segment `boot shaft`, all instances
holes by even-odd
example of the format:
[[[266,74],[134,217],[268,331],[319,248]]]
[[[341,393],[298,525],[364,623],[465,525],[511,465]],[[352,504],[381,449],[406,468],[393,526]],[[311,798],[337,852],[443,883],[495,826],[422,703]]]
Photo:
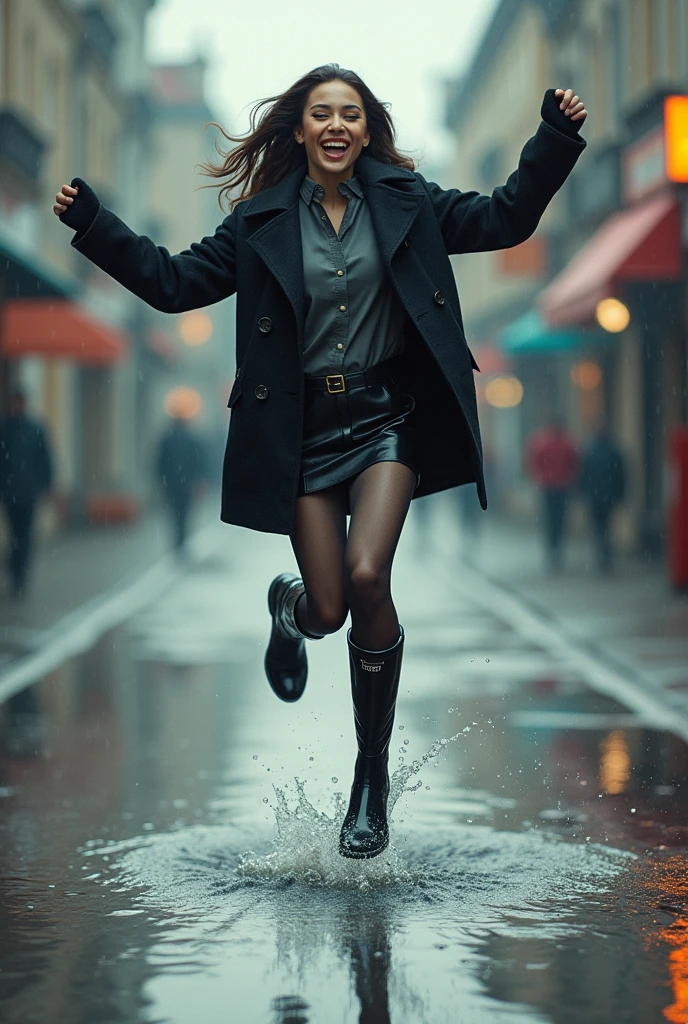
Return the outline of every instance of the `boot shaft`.
[[[359,647],[352,642],[350,629],[347,636],[349,651],[354,718],[359,751],[367,757],[376,757],[386,753],[391,738],[403,656],[404,632],[400,625],[400,638],[394,646],[384,651],[368,651]]]

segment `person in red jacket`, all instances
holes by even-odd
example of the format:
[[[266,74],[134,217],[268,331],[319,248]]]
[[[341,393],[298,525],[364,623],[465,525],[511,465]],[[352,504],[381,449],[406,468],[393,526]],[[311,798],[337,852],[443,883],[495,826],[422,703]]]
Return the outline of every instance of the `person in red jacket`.
[[[541,522],[545,529],[545,539],[548,563],[552,571],[559,571],[562,563],[562,549],[568,498],[577,481],[580,468],[580,455],[574,440],[567,430],[560,417],[553,417],[547,425],[536,430],[528,439],[525,456],[525,468],[529,477],[542,492],[542,507]]]

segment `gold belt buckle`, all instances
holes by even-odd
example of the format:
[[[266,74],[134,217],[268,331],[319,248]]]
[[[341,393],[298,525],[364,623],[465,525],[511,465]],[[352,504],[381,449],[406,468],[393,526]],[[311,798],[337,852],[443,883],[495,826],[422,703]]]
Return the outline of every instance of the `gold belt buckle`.
[[[344,375],[340,374],[338,375],[330,375],[326,376],[326,384],[328,393],[332,394],[343,393],[346,389]]]

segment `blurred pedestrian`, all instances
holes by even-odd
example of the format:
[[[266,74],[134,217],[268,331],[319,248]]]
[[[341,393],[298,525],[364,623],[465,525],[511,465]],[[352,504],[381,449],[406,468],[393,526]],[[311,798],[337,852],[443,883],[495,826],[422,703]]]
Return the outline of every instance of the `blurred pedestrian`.
[[[552,571],[558,571],[562,565],[562,552],[568,503],[577,480],[580,466],[580,455],[575,442],[559,416],[554,416],[547,425],[536,430],[528,440],[525,453],[526,471],[541,493],[541,523],[544,528],[544,536],[548,565]]]
[[[237,373],[227,404],[232,410],[225,458],[221,518],[228,523],[289,536],[302,576],[285,573],[272,580],[267,597],[273,626],[265,657],[266,675],[275,694],[288,703],[300,699],[307,681],[306,637],[315,640],[339,630],[351,613],[347,642],[358,751],[350,802],[340,834],[340,854],[361,859],[377,856],[387,847],[388,760],[405,639],[391,594],[392,563],[412,498],[474,481],[482,507],[487,508],[473,370],[477,369],[463,333],[459,300],[449,255],[512,247],[530,236],[587,144],[577,134],[588,113],[572,89],[548,89],[541,107],[542,123],[523,149],[517,170],[489,196],[440,187],[416,172],[413,160],[398,151],[390,112],[355,73],[330,63],[310,71],[281,94],[256,104],[249,134],[233,137],[220,165],[205,167],[231,201],[232,210],[214,234],[177,255],[132,231],[77,177],[57,195],[53,211],[75,230],[74,247],[155,308],[172,313],[201,307],[237,293]]]
[[[160,439],[156,459],[156,472],[171,518],[174,549],[181,554],[185,552],[188,532],[189,517],[194,497],[198,494],[200,486],[208,479],[208,471],[205,447],[201,440],[192,433],[185,418],[175,417]]]
[[[27,415],[27,401],[24,392],[16,388],[11,394],[9,415],[0,422],[0,495],[6,519],[8,534],[7,567],[13,597],[22,597],[26,591],[33,547],[33,530],[36,506],[40,498],[50,490],[53,477],[51,449],[46,431],[43,425]]]
[[[605,573],[612,571],[613,554],[610,529],[613,510],[625,498],[627,477],[626,462],[622,451],[610,435],[607,425],[603,423],[599,427],[595,437],[584,454],[580,474],[579,488],[587,503],[595,542],[597,567],[600,572]]]

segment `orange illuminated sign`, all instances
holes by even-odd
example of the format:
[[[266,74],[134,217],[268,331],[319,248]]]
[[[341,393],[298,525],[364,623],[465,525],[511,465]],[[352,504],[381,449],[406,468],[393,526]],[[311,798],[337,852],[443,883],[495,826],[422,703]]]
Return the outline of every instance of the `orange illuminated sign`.
[[[664,101],[665,143],[665,161],[667,178],[671,181],[681,183],[688,183],[688,96],[682,95],[667,96]]]

